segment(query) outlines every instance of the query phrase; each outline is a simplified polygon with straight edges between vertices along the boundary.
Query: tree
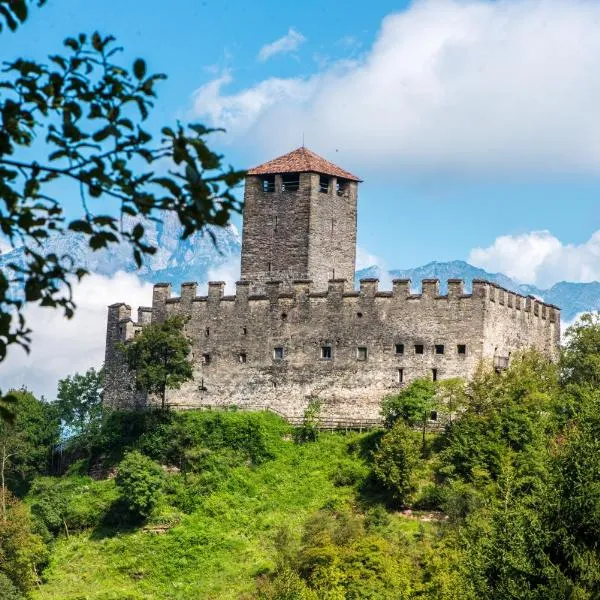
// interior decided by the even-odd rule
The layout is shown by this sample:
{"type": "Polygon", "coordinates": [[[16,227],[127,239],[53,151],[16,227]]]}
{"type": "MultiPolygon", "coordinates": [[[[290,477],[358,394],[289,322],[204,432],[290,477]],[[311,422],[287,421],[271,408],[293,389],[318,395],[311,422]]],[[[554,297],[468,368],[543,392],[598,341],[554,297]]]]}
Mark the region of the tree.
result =
{"type": "Polygon", "coordinates": [[[131,370],[135,371],[136,385],[138,389],[147,393],[160,395],[162,408],[166,406],[166,389],[178,389],[183,382],[193,379],[192,363],[189,358],[191,344],[182,331],[187,319],[181,316],[175,316],[167,319],[162,323],[148,325],[143,328],[141,334],[129,343],[121,345],[128,365],[131,370]]]}
{"type": "Polygon", "coordinates": [[[563,350],[561,357],[561,377],[563,385],[573,390],[578,389],[588,390],[593,389],[600,389],[600,313],[588,313],[583,315],[571,326],[566,330],[563,350]]]}
{"type": "Polygon", "coordinates": [[[382,438],[373,458],[373,470],[376,477],[384,487],[390,491],[395,499],[401,503],[405,502],[408,496],[414,489],[414,470],[419,461],[420,455],[419,444],[414,432],[405,422],[400,420],[395,423],[391,429],[382,438]]]}
{"type": "Polygon", "coordinates": [[[0,506],[1,518],[6,516],[6,493],[9,488],[19,494],[25,491],[31,479],[36,475],[47,472],[53,447],[59,441],[60,423],[52,406],[38,399],[26,389],[10,392],[16,400],[15,419],[13,423],[0,422],[0,482],[1,502],[0,506]]]}
{"type": "MultiPolygon", "coordinates": [[[[25,257],[24,264],[9,263],[0,274],[0,362],[4,359],[12,343],[29,349],[30,333],[23,313],[26,303],[61,308],[69,319],[75,311],[71,286],[87,274],[75,257],[44,251],[48,238],[73,232],[85,237],[93,251],[123,242],[131,247],[136,264],[141,265],[145,256],[156,252],[156,247],[145,235],[144,223],[149,219],[158,220],[164,211],[176,212],[181,223],[183,239],[209,225],[226,226],[232,212],[239,212],[241,204],[232,193],[244,174],[222,165],[222,157],[209,149],[205,137],[213,131],[199,124],[163,126],[159,136],[142,128],[153,107],[157,85],[166,75],[149,73],[144,59],[137,58],[130,69],[116,60],[120,51],[112,36],[82,34],[65,39],[65,54],[51,53],[46,64],[22,58],[4,62],[0,101],[0,234],[14,247],[21,246],[25,257]],[[70,189],[80,196],[81,210],[75,219],[67,219],[59,192],[70,189]]],[[[27,19],[29,3],[24,0],[0,0],[0,31],[15,29],[27,19]]]]}
{"type": "Polygon", "coordinates": [[[59,380],[58,385],[57,399],[55,404],[58,416],[67,428],[71,436],[96,431],[101,422],[102,410],[102,400],[101,395],[103,383],[103,371],[91,368],[83,375],[78,373],[59,380]]]}
{"type": "Polygon", "coordinates": [[[116,480],[123,502],[134,518],[147,518],[158,501],[163,480],[163,475],[160,466],[136,450],[128,453],[119,465],[116,480]]]}
{"type": "Polygon", "coordinates": [[[423,445],[425,442],[425,433],[427,421],[431,412],[437,405],[437,386],[432,380],[421,378],[423,379],[416,379],[394,396],[389,396],[383,400],[381,409],[386,427],[391,428],[399,419],[408,425],[412,427],[418,424],[422,424],[422,433],[423,445]]]}
{"type": "Polygon", "coordinates": [[[34,532],[28,507],[9,493],[6,499],[6,509],[5,516],[0,522],[0,569],[12,582],[15,586],[25,593],[31,590],[39,580],[38,573],[48,558],[48,551],[41,537],[34,532]]]}

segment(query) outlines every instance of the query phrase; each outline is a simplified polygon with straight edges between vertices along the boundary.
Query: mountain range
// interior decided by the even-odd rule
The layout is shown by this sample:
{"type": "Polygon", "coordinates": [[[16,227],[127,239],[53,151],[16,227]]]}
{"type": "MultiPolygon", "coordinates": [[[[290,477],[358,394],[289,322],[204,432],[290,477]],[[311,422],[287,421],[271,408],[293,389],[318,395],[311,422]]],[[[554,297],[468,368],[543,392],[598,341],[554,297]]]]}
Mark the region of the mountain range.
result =
{"type": "MultiPolygon", "coordinates": [[[[116,245],[98,252],[91,251],[82,235],[74,234],[53,238],[48,242],[47,251],[70,255],[91,272],[112,277],[117,271],[136,272],[142,280],[152,283],[161,282],[171,282],[176,290],[183,281],[196,281],[202,283],[219,276],[219,269],[229,265],[231,271],[236,272],[231,266],[238,263],[241,246],[241,240],[238,230],[233,226],[211,229],[214,239],[208,234],[197,233],[184,240],[179,239],[180,226],[175,215],[167,215],[162,223],[151,222],[146,225],[147,239],[158,248],[157,253],[147,258],[142,268],[138,272],[128,247],[116,245]]],[[[390,288],[392,278],[407,278],[413,280],[413,286],[418,290],[420,279],[439,278],[441,291],[445,293],[446,281],[450,278],[462,278],[469,290],[472,279],[485,279],[524,295],[533,295],[562,308],[563,321],[572,321],[579,313],[600,310],[600,282],[577,283],[573,282],[560,282],[547,289],[520,283],[501,273],[491,273],[460,260],[445,262],[435,262],[409,269],[384,271],[376,265],[357,271],[357,281],[364,277],[379,277],[382,289],[390,288]]],[[[24,252],[18,248],[0,255],[0,269],[10,262],[20,264],[24,262],[24,252]]]]}

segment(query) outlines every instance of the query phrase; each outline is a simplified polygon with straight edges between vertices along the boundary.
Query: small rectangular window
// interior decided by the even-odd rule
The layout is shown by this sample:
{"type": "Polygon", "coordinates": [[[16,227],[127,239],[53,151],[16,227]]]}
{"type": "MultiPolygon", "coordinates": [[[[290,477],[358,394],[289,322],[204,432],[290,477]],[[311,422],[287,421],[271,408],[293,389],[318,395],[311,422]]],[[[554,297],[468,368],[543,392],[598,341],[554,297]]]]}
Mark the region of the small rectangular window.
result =
{"type": "Polygon", "coordinates": [[[435,346],[435,353],[440,355],[444,354],[444,345],[438,345],[440,344],[436,345],[435,346]]]}
{"type": "Polygon", "coordinates": [[[321,193],[325,193],[325,194],[329,193],[330,181],[331,177],[324,175],[320,175],[319,185],[319,189],[321,193]]]}
{"type": "Polygon", "coordinates": [[[430,413],[430,417],[429,417],[431,421],[437,421],[438,419],[438,412],[436,411],[431,411],[430,413]]]}
{"type": "Polygon", "coordinates": [[[242,335],[247,335],[247,329],[248,328],[244,327],[242,329],[242,335]]]}
{"type": "Polygon", "coordinates": [[[345,195],[348,189],[348,183],[347,181],[342,179],[338,179],[336,184],[337,196],[341,196],[345,195]]]}
{"type": "Polygon", "coordinates": [[[284,356],[284,348],[282,347],[275,347],[273,352],[273,356],[274,360],[280,361],[283,360],[284,356]]]}
{"type": "Polygon", "coordinates": [[[460,345],[457,345],[457,353],[460,355],[466,355],[466,345],[462,344],[458,344],[460,345]]]}
{"type": "Polygon", "coordinates": [[[298,173],[293,173],[289,174],[282,175],[282,192],[294,192],[299,190],[300,184],[300,177],[298,173]]]}
{"type": "Polygon", "coordinates": [[[202,357],[202,361],[204,365],[209,365],[211,362],[211,356],[209,353],[205,353],[202,357]]]}
{"type": "Polygon", "coordinates": [[[404,344],[398,343],[399,344],[395,344],[395,353],[400,355],[404,354],[404,344]]]}
{"type": "Polygon", "coordinates": [[[275,177],[273,176],[266,176],[262,178],[262,188],[263,192],[267,193],[271,193],[275,191],[275,177]]]}
{"type": "Polygon", "coordinates": [[[241,364],[245,364],[247,361],[247,357],[246,353],[240,353],[238,356],[239,363],[241,364]]]}
{"type": "Polygon", "coordinates": [[[403,383],[404,381],[404,370],[403,368],[399,368],[398,371],[398,383],[403,383]]]}
{"type": "Polygon", "coordinates": [[[424,354],[424,345],[420,344],[415,344],[414,349],[415,350],[415,354],[420,354],[420,355],[424,354]]]}
{"type": "Polygon", "coordinates": [[[438,370],[435,368],[433,368],[432,371],[432,377],[433,381],[437,381],[438,379],[438,370]]]}
{"type": "Polygon", "coordinates": [[[357,350],[357,360],[364,361],[366,361],[368,357],[368,352],[366,347],[358,347],[357,350]]]}
{"type": "Polygon", "coordinates": [[[321,358],[324,359],[331,359],[332,357],[332,347],[330,346],[322,346],[321,349],[321,358]]]}
{"type": "Polygon", "coordinates": [[[206,328],[205,331],[205,337],[209,337],[210,333],[210,329],[208,328],[206,328]]]}

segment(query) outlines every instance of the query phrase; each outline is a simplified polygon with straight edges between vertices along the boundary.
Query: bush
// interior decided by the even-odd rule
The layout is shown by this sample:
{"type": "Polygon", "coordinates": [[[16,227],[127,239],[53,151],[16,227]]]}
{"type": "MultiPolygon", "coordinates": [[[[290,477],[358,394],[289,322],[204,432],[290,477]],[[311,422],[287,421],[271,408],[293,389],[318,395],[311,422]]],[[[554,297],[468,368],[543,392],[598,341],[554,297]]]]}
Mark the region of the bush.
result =
{"type": "Polygon", "coordinates": [[[373,470],[377,479],[385,488],[391,492],[394,499],[401,503],[405,503],[409,495],[414,489],[414,470],[420,459],[420,443],[414,432],[403,421],[398,421],[389,432],[382,437],[378,450],[374,453],[374,463],[373,470]]]}
{"type": "Polygon", "coordinates": [[[24,598],[8,577],[4,573],[0,572],[0,597],[3,600],[22,600],[24,598]]]}
{"type": "Polygon", "coordinates": [[[119,465],[116,482],[123,503],[133,518],[148,518],[159,499],[163,480],[163,474],[160,466],[147,457],[135,450],[126,455],[119,465]]]}
{"type": "Polygon", "coordinates": [[[54,535],[66,530],[79,530],[99,526],[109,512],[112,504],[117,498],[117,492],[113,481],[95,481],[86,476],[66,476],[60,478],[50,477],[38,478],[33,482],[29,495],[31,509],[32,513],[47,530],[54,535]]]}

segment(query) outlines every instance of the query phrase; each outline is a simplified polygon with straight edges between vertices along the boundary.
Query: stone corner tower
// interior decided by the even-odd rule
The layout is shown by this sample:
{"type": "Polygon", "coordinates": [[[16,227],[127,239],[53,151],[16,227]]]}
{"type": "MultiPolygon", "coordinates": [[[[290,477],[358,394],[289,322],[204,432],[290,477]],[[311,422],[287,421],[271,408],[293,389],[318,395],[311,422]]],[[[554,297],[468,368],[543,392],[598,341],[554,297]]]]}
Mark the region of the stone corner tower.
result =
{"type": "Polygon", "coordinates": [[[264,281],[281,280],[286,288],[295,280],[313,280],[313,291],[325,291],[329,279],[344,279],[353,287],[356,255],[357,192],[359,178],[322,158],[304,146],[248,171],[245,184],[241,265],[241,279],[252,283],[255,291],[262,291],[264,281]]]}

